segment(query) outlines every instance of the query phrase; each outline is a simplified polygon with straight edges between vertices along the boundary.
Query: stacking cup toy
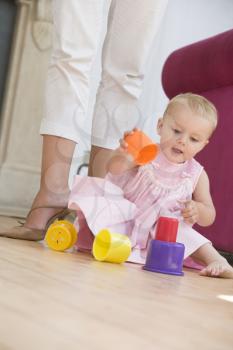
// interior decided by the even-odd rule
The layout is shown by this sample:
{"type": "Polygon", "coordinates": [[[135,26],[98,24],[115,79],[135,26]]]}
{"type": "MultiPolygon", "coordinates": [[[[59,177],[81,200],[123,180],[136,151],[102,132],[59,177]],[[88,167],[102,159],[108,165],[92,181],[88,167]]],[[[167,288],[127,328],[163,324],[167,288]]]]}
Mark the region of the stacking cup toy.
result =
{"type": "Polygon", "coordinates": [[[178,229],[178,221],[176,218],[166,217],[160,217],[158,220],[155,237],[155,239],[163,241],[172,242],[176,242],[177,233],[178,229]]]}
{"type": "Polygon", "coordinates": [[[77,240],[77,232],[73,224],[66,220],[58,220],[51,224],[48,229],[46,233],[45,240],[49,248],[50,248],[57,251],[63,251],[70,248],[74,245],[77,240]]]}
{"type": "Polygon", "coordinates": [[[93,245],[92,251],[94,256],[96,260],[109,262],[116,263],[122,263],[126,261],[129,256],[131,252],[131,243],[128,237],[124,235],[117,233],[112,233],[107,229],[102,229],[96,236],[93,245]]]}
{"type": "Polygon", "coordinates": [[[182,243],[178,243],[168,242],[156,240],[151,240],[146,260],[146,264],[142,268],[149,271],[155,272],[174,275],[183,275],[182,268],[183,264],[184,252],[185,248],[182,243]]]}
{"type": "Polygon", "coordinates": [[[131,136],[131,134],[126,136],[124,140],[127,142],[128,146],[127,151],[133,158],[136,164],[141,165],[143,165],[151,161],[157,156],[158,152],[158,147],[146,134],[141,131],[135,131],[131,136]]]}

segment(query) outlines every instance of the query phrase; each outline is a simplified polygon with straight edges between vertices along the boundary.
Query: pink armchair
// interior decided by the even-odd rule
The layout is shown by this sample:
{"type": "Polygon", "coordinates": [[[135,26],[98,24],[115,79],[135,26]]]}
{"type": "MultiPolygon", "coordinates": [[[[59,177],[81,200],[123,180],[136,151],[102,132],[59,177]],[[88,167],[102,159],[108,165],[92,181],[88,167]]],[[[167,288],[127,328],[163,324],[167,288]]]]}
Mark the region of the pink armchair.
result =
{"type": "Polygon", "coordinates": [[[196,159],[205,167],[210,179],[212,197],[216,208],[217,214],[216,220],[212,226],[204,228],[197,226],[197,230],[210,239],[215,247],[222,251],[233,253],[233,29],[220,34],[195,43],[174,51],[167,59],[164,65],[162,75],[162,82],[164,90],[167,96],[171,98],[177,94],[185,92],[193,92],[204,96],[214,103],[218,111],[219,117],[219,124],[208,146],[200,153],[196,159]]]}

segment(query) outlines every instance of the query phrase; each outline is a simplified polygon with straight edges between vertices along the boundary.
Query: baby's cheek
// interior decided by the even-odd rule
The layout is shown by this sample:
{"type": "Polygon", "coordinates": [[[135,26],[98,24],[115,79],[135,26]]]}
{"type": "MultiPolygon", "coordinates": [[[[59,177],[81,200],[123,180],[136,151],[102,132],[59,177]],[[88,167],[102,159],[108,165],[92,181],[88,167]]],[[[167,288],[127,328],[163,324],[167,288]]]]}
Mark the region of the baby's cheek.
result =
{"type": "Polygon", "coordinates": [[[167,138],[161,142],[160,145],[160,146],[163,151],[170,147],[172,139],[171,141],[171,138],[167,138]]]}

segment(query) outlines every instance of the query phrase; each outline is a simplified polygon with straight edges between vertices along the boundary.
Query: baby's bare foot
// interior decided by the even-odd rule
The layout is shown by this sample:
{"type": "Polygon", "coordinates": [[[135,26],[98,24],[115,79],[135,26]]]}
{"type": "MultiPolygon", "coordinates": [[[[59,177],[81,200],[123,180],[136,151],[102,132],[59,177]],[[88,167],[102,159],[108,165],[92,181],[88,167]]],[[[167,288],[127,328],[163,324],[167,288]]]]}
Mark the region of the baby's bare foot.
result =
{"type": "Polygon", "coordinates": [[[210,263],[208,266],[201,270],[200,275],[203,276],[214,277],[229,278],[233,279],[233,267],[228,263],[226,259],[223,258],[223,259],[210,263]]]}

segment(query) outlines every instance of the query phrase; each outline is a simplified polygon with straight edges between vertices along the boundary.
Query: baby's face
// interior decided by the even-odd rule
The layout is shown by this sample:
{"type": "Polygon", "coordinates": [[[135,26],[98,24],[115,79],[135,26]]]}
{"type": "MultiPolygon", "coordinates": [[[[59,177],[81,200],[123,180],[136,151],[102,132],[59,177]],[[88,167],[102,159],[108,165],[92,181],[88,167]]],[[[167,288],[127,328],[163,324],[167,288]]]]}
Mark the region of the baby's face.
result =
{"type": "Polygon", "coordinates": [[[161,149],[169,161],[176,163],[182,163],[189,159],[193,158],[196,154],[202,150],[207,143],[212,131],[212,126],[210,121],[192,111],[188,106],[181,104],[177,104],[170,109],[168,114],[163,118],[158,121],[158,132],[160,136],[160,145],[161,149]]]}

